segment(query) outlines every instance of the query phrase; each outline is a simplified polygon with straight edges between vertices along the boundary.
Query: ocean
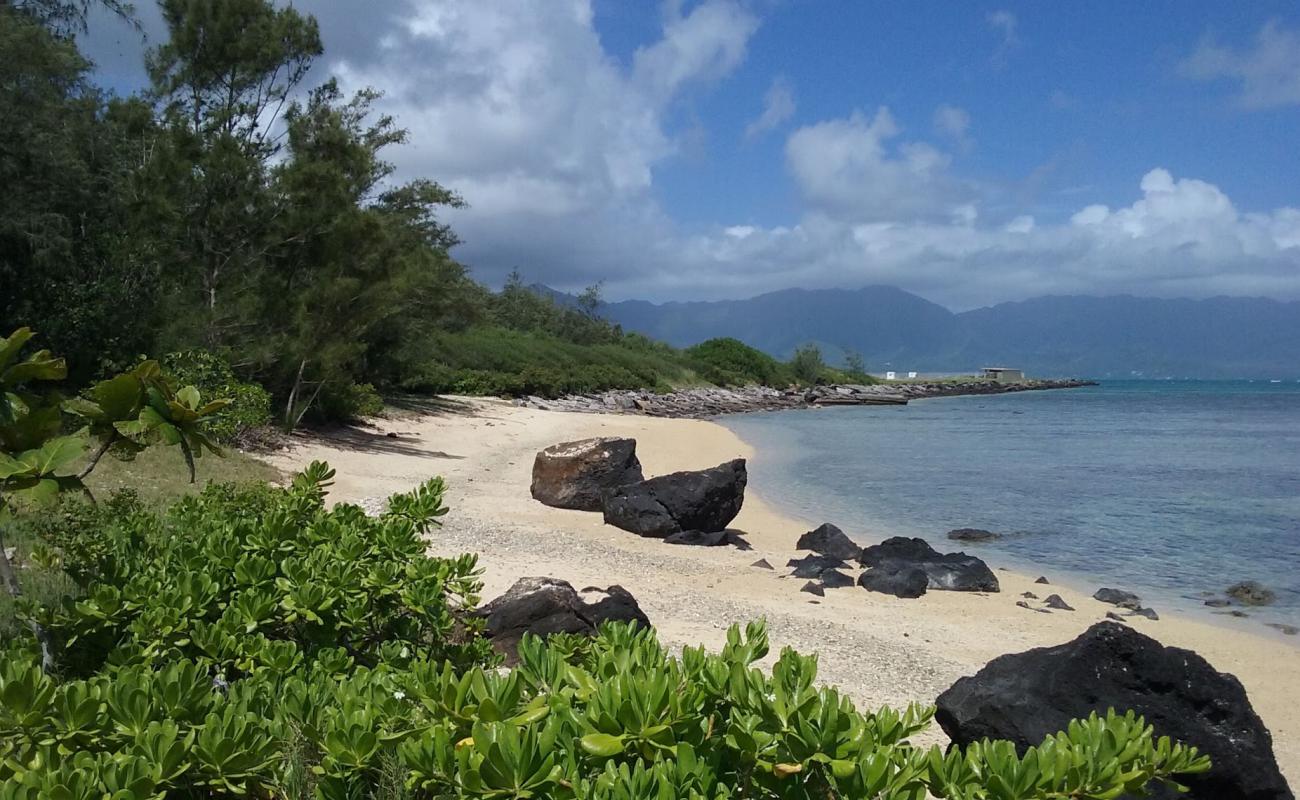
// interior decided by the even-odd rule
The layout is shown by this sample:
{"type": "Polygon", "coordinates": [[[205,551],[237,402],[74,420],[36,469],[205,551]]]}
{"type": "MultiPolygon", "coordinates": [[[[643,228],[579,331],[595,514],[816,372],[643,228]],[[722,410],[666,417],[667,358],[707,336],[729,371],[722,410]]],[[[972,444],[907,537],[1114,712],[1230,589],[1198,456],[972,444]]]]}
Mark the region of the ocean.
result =
{"type": "Polygon", "coordinates": [[[1251,618],[1209,617],[1224,624],[1251,626],[1273,621],[1300,626],[1300,382],[1107,381],[1090,388],[922,400],[904,406],[842,407],[727,416],[718,420],[757,449],[749,465],[751,487],[783,510],[814,522],[830,521],[866,544],[893,535],[920,536],[942,551],[963,549],[991,563],[1089,590],[1105,586],[1135,591],[1152,607],[1210,615],[1203,598],[1241,580],[1256,580],[1278,593],[1275,605],[1247,610],[1251,618]],[[963,526],[1002,532],[1005,538],[989,544],[950,543],[945,532],[963,526]]]}

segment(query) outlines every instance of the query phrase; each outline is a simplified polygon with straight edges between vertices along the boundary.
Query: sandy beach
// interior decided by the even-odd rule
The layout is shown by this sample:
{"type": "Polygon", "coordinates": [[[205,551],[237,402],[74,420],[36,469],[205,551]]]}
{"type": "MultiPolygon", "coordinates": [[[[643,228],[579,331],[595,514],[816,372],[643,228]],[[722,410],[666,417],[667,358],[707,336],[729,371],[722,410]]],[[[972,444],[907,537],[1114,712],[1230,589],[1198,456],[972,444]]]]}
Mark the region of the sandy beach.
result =
{"type": "MultiPolygon", "coordinates": [[[[484,599],[498,595],[519,577],[545,575],[566,579],[577,587],[620,584],[635,596],[668,646],[722,644],[727,626],[766,617],[774,652],[785,646],[820,654],[821,679],[839,686],[864,707],[929,703],[959,677],[973,673],[997,655],[1068,641],[1115,609],[1063,584],[1050,587],[1078,611],[1042,614],[1015,605],[1022,592],[1049,593],[1031,577],[1000,569],[992,558],[1003,591],[989,595],[936,591],[911,601],[852,588],[828,591],[823,599],[798,591],[805,581],[783,575],[799,534],[827,520],[866,543],[890,536],[891,531],[862,529],[849,519],[801,520],[785,516],[751,490],[733,527],[743,532],[753,549],[676,547],[603,525],[599,514],[553,509],[531,500],[528,489],[534,452],[557,442],[596,436],[634,436],[646,476],[711,466],[735,457],[762,459],[728,429],[707,421],[554,412],[515,407],[506,401],[452,400],[443,407],[397,413],[370,428],[299,437],[290,449],[264,458],[290,472],[315,459],[328,460],[338,473],[330,499],[371,505],[439,474],[448,483],[446,527],[430,539],[433,553],[477,552],[484,572],[484,599]],[[750,566],[765,558],[776,571],[750,566]]],[[[1286,640],[1163,612],[1159,622],[1134,617],[1130,624],[1164,643],[1195,650],[1221,671],[1237,675],[1273,736],[1276,757],[1290,783],[1300,786],[1300,649],[1286,640]]],[[[943,733],[935,726],[934,741],[942,741],[943,733]]]]}

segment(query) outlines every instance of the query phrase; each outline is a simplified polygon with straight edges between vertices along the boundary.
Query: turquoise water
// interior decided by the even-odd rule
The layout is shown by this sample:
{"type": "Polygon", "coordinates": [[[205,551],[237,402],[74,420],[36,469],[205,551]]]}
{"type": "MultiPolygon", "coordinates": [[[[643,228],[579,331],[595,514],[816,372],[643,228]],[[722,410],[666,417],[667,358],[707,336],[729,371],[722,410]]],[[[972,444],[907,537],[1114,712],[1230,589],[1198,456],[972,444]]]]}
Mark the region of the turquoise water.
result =
{"type": "Polygon", "coordinates": [[[1300,383],[1119,381],[1085,389],[923,400],[900,407],[847,407],[728,416],[719,420],[758,450],[750,465],[751,486],[768,500],[805,519],[833,522],[864,542],[898,534],[923,537],[942,548],[952,527],[980,527],[1009,534],[997,543],[963,546],[992,563],[1051,576],[1083,588],[1104,585],[1136,591],[1151,603],[1206,612],[1198,593],[1220,592],[1237,580],[1256,579],[1279,593],[1276,605],[1231,623],[1247,626],[1270,620],[1300,625],[1300,383]]]}

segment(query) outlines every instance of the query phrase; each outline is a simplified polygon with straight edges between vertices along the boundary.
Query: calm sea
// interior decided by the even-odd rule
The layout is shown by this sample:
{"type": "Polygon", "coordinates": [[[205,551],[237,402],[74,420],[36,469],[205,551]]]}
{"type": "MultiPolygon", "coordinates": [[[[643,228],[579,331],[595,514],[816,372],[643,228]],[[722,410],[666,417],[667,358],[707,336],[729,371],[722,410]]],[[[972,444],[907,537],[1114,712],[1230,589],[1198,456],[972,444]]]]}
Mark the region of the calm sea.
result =
{"type": "Polygon", "coordinates": [[[1137,591],[1153,607],[1193,609],[1208,614],[1199,593],[1220,592],[1236,580],[1255,579],[1278,592],[1277,605],[1231,624],[1249,626],[1271,621],[1300,625],[1300,383],[1117,381],[1086,389],[924,400],[900,407],[846,407],[730,416],[719,420],[758,449],[750,465],[751,485],[767,499],[805,519],[832,522],[866,543],[892,535],[921,536],[941,549],[967,549],[991,562],[1089,589],[1102,585],[1137,591]],[[994,544],[958,546],[945,540],[946,531],[959,527],[987,528],[1008,535],[994,544]]]}

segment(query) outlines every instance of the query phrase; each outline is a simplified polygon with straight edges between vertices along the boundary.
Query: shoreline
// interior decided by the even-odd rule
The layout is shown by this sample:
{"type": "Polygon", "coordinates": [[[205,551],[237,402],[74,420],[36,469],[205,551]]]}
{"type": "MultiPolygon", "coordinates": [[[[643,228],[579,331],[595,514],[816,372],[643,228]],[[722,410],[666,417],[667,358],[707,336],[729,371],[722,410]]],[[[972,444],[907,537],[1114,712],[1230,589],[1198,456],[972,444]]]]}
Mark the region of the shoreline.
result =
{"type": "Polygon", "coordinates": [[[531,409],[584,413],[625,414],[682,419],[711,419],[726,415],[837,406],[870,405],[904,405],[913,400],[961,396],[977,396],[1080,388],[1099,385],[1096,381],[1071,379],[1024,380],[1013,382],[974,379],[932,381],[910,380],[865,384],[831,384],[804,389],[761,386],[692,388],[660,393],[644,390],[611,390],[597,393],[571,395],[553,399],[530,396],[513,400],[515,405],[531,409]]]}
{"type": "MultiPolygon", "coordinates": [[[[865,530],[851,520],[800,520],[751,491],[732,527],[744,532],[752,550],[672,546],[604,525],[599,514],[553,509],[531,500],[528,489],[534,452],[554,443],[600,435],[633,437],[647,476],[708,467],[736,457],[761,460],[762,455],[723,425],[706,420],[658,418],[634,414],[561,413],[524,408],[499,400],[451,399],[377,422],[374,428],[295,437],[290,450],[262,457],[282,469],[295,470],[315,459],[327,459],[338,472],[330,499],[373,506],[392,492],[405,490],[434,475],[443,475],[448,483],[446,527],[429,538],[432,552],[445,555],[477,551],[484,574],[484,600],[497,596],[519,577],[545,575],[567,580],[577,588],[620,584],[636,597],[668,647],[722,645],[727,625],[766,617],[773,647],[770,662],[784,645],[820,654],[820,680],[838,685],[861,706],[928,704],[960,676],[972,674],[995,656],[1069,641],[1113,609],[1066,583],[1043,587],[1021,572],[1000,570],[996,553],[986,558],[1003,586],[998,595],[936,591],[911,601],[851,588],[828,590],[822,599],[798,591],[804,581],[784,576],[797,536],[822,521],[836,522],[856,539],[884,539],[888,530],[865,530]],[[1023,591],[1061,594],[1078,611],[1041,614],[1014,605],[1023,591]],[[750,566],[765,558],[775,571],[750,566]]],[[[1300,783],[1300,709],[1291,701],[1300,678],[1297,648],[1271,636],[1223,627],[1174,611],[1157,620],[1126,619],[1134,628],[1169,644],[1198,651],[1219,670],[1237,675],[1273,736],[1276,758],[1291,783],[1300,783]]],[[[945,741],[937,726],[928,733],[936,743],[945,741]]]]}

